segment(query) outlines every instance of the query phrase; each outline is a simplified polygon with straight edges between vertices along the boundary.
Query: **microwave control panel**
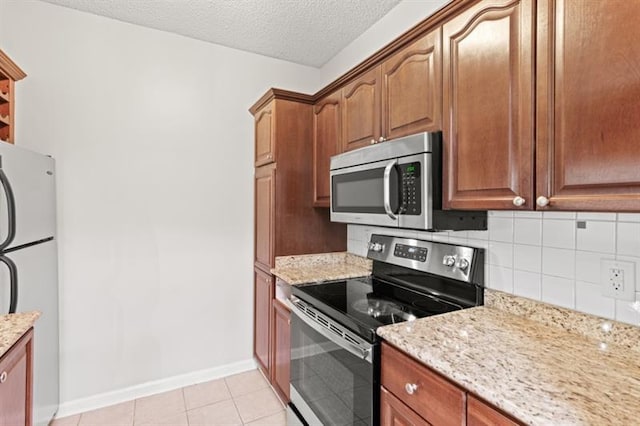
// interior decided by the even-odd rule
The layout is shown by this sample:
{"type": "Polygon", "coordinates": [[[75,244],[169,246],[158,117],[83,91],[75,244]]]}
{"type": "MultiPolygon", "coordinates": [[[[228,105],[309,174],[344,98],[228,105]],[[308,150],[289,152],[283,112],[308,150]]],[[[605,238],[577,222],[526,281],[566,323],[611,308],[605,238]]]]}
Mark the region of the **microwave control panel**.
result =
{"type": "Polygon", "coordinates": [[[406,215],[420,215],[422,212],[422,201],[421,196],[422,192],[421,187],[421,165],[418,161],[413,163],[401,164],[399,166],[401,181],[401,200],[400,213],[406,215]]]}

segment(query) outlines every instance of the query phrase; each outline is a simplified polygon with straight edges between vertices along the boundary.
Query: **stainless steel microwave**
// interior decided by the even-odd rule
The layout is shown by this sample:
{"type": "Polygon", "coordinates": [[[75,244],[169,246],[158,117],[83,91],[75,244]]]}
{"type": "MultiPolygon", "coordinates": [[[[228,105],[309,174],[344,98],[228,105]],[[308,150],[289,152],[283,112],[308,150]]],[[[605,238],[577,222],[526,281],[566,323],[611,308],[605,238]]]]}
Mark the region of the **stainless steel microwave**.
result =
{"type": "Polygon", "coordinates": [[[427,230],[480,230],[487,229],[487,211],[458,211],[442,209],[442,132],[431,132],[412,135],[333,156],[330,163],[330,177],[331,221],[338,222],[427,230]]]}

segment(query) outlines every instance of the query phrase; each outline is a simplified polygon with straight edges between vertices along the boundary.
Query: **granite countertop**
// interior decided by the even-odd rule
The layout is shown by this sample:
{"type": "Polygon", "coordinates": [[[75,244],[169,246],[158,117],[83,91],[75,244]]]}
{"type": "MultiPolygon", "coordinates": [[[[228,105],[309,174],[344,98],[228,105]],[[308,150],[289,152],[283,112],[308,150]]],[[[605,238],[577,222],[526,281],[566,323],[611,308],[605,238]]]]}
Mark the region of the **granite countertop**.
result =
{"type": "Polygon", "coordinates": [[[389,342],[456,383],[524,422],[533,425],[556,425],[640,424],[639,402],[640,398],[640,328],[497,292],[487,290],[485,306],[463,310],[379,328],[377,333],[389,342]]]}
{"type": "Polygon", "coordinates": [[[315,254],[275,257],[275,268],[271,269],[271,273],[292,285],[306,283],[336,280],[366,276],[371,274],[372,263],[371,260],[346,252],[315,254]]]}
{"type": "Polygon", "coordinates": [[[0,357],[2,357],[33,325],[40,315],[40,313],[36,311],[22,313],[10,314],[0,316],[0,357]]]}

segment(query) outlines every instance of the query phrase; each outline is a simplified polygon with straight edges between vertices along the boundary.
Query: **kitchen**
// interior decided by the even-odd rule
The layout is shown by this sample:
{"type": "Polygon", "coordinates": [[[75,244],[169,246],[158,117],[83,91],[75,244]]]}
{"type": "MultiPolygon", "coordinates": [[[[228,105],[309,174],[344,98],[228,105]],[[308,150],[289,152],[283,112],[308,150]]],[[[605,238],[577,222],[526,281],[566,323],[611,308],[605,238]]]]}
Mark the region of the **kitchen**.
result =
{"type": "MultiPolygon", "coordinates": [[[[16,84],[16,145],[52,155],[57,161],[61,336],[61,413],[74,414],[142,396],[134,387],[145,384],[145,395],[253,369],[253,242],[252,183],[254,122],[247,110],[271,86],[303,93],[315,93],[444,4],[404,2],[321,69],[303,66],[216,46],[43,3],[0,1],[0,45],[29,75],[16,84]],[[226,184],[234,176],[234,187],[226,184]]],[[[599,259],[614,256],[635,261],[638,255],[638,216],[632,213],[606,213],[517,211],[497,207],[488,214],[489,231],[435,234],[433,238],[487,248],[486,286],[637,325],[640,317],[631,304],[600,296],[599,259]],[[587,228],[575,228],[581,220],[587,228]]],[[[364,256],[370,234],[381,231],[370,226],[349,226],[346,242],[349,251],[364,256]]],[[[401,232],[406,236],[418,235],[410,230],[401,232]]]]}

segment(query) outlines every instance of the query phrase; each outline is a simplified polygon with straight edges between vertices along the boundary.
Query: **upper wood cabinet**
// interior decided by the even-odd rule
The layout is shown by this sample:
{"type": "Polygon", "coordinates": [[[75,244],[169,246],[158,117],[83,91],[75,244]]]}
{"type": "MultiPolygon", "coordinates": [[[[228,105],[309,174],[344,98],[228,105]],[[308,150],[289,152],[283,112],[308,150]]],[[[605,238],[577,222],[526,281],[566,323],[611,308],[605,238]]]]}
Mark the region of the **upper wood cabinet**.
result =
{"type": "Polygon", "coordinates": [[[272,101],[255,114],[255,165],[258,166],[270,163],[275,161],[275,127],[274,108],[273,108],[275,101],[272,101]]]}
{"type": "Polygon", "coordinates": [[[255,242],[255,263],[267,271],[274,266],[274,251],[275,197],[276,169],[275,165],[262,167],[256,170],[255,175],[255,184],[254,188],[255,194],[254,202],[255,216],[255,230],[254,234],[255,242]]]}
{"type": "Polygon", "coordinates": [[[424,131],[441,131],[442,92],[442,74],[441,29],[438,28],[398,52],[382,63],[382,136],[386,139],[396,138],[424,131]]]}
{"type": "Polygon", "coordinates": [[[14,143],[14,129],[15,115],[15,103],[14,82],[27,76],[4,52],[0,50],[0,140],[5,142],[14,143]]]}
{"type": "Polygon", "coordinates": [[[314,137],[313,142],[313,174],[314,184],[313,203],[315,207],[329,207],[330,195],[330,180],[329,175],[330,157],[339,153],[342,147],[341,104],[340,92],[338,91],[322,99],[315,104],[313,116],[314,137]]]}
{"type": "Polygon", "coordinates": [[[479,2],[443,25],[443,54],[444,168],[443,183],[445,208],[462,209],[498,209],[533,208],[534,102],[533,82],[534,52],[533,24],[535,16],[533,0],[493,0],[479,2]]]}
{"type": "Polygon", "coordinates": [[[342,119],[343,141],[343,151],[353,150],[370,144],[374,141],[378,141],[381,136],[381,80],[380,67],[375,68],[364,74],[343,88],[342,93],[342,119]]]}
{"type": "Polygon", "coordinates": [[[380,65],[361,75],[342,89],[342,105],[343,151],[347,151],[387,140],[425,131],[436,131],[441,129],[442,94],[441,83],[441,29],[438,28],[395,53],[380,65]]]}
{"type": "Polygon", "coordinates": [[[543,0],[538,2],[537,100],[537,196],[542,198],[540,208],[562,210],[640,211],[640,43],[640,2],[607,0],[592,1],[543,0]]]}

